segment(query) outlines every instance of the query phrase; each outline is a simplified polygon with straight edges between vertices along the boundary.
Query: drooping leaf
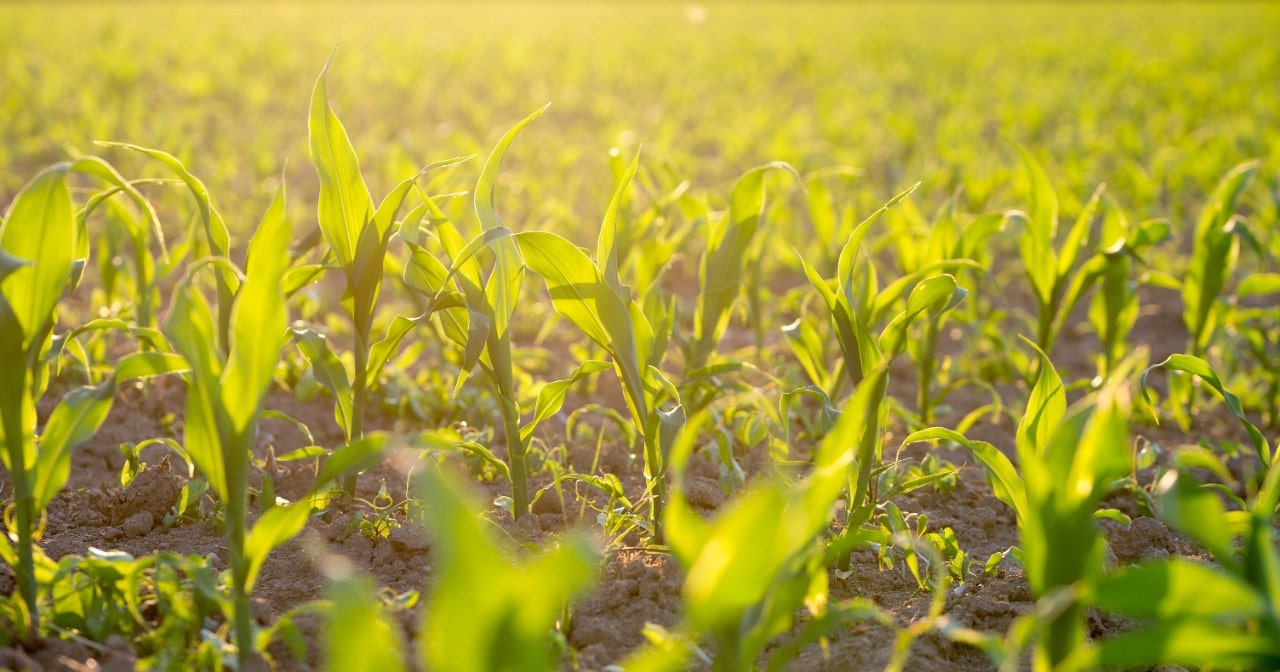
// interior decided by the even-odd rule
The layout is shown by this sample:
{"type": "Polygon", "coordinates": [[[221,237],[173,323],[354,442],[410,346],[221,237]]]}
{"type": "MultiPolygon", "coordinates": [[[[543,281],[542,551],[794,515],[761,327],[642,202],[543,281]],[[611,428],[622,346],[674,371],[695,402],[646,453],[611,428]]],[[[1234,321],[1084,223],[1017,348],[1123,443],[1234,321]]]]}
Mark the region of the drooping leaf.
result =
{"type": "Polygon", "coordinates": [[[298,534],[305,525],[311,511],[310,507],[305,501],[286,506],[274,506],[267,510],[255,523],[245,538],[244,557],[247,567],[245,592],[251,591],[263,563],[270,552],[298,534]]]}

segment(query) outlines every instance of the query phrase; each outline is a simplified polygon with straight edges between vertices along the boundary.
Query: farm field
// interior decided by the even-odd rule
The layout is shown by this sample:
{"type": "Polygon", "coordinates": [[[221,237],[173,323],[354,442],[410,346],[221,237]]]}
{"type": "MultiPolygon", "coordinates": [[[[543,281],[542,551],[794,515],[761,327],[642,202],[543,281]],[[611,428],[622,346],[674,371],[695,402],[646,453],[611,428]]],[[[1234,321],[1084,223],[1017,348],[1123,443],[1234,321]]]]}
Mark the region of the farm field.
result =
{"type": "Polygon", "coordinates": [[[1280,7],[1272,3],[810,2],[195,3],[183,2],[0,2],[0,504],[0,669],[489,670],[1280,670],[1280,48],[1280,7]]]}

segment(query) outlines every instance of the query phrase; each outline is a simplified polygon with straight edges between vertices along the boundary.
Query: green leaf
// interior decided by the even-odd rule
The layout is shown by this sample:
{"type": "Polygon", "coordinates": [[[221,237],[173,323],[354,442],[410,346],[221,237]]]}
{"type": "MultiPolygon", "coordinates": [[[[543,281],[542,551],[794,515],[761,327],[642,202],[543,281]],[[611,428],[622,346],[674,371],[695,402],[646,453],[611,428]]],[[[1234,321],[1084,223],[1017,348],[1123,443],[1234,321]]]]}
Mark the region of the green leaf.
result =
{"type": "Polygon", "coordinates": [[[694,340],[691,363],[692,368],[699,368],[705,364],[721,338],[728,322],[730,311],[743,282],[742,275],[748,249],[764,216],[765,208],[764,175],[771,170],[785,170],[802,183],[802,177],[788,164],[775,162],[752,169],[740,178],[733,187],[729,209],[725,217],[712,227],[699,270],[700,292],[697,299],[694,320],[694,340]]]}
{"type": "Polygon", "coordinates": [[[621,208],[626,191],[637,172],[640,154],[638,150],[634,157],[619,179],[612,198],[604,217],[598,237],[596,259],[597,263],[602,265],[602,273],[606,281],[620,296],[625,298],[619,274],[620,261],[617,240],[617,231],[621,208]]]}
{"type": "Polygon", "coordinates": [[[344,127],[329,105],[327,95],[327,72],[333,57],[331,53],[313,88],[309,118],[309,143],[311,156],[320,180],[320,194],[318,204],[318,219],[323,235],[342,268],[350,269],[354,262],[357,242],[365,225],[375,212],[371,196],[361,175],[357,156],[344,127]]]}
{"type": "Polygon", "coordinates": [[[638,353],[636,331],[647,329],[647,324],[633,321],[628,307],[606,282],[601,272],[582,250],[563,238],[548,232],[523,232],[515,236],[527,266],[544,279],[556,312],[572,321],[580,330],[612,355],[620,369],[628,393],[636,403],[643,404],[643,371],[647,370],[647,353],[638,353]]]}
{"type": "Polygon", "coordinates": [[[226,367],[220,380],[221,402],[235,431],[243,432],[254,422],[271,383],[280,351],[288,338],[288,323],[281,283],[289,265],[288,248],[292,228],[284,212],[284,191],[281,187],[250,242],[246,262],[246,278],[237,294],[232,312],[230,351],[226,367]]]}
{"type": "Polygon", "coordinates": [[[378,381],[382,370],[389,358],[398,351],[400,343],[413,327],[419,324],[417,320],[399,315],[395,314],[384,338],[374,343],[370,351],[367,378],[370,382],[378,381]]]}
{"type": "Polygon", "coordinates": [[[527,441],[541,422],[558,412],[562,406],[566,395],[570,387],[581,379],[612,368],[611,363],[595,360],[588,360],[579,365],[568,378],[546,383],[539,392],[535,406],[534,417],[521,428],[520,441],[527,441]]]}
{"type": "Polygon", "coordinates": [[[1237,566],[1232,546],[1232,535],[1225,522],[1225,510],[1218,496],[1211,491],[1202,487],[1193,479],[1178,472],[1169,472],[1161,481],[1158,501],[1161,520],[1180,532],[1204,545],[1220,563],[1231,569],[1237,566]]]}
{"type": "Polygon", "coordinates": [[[551,105],[548,103],[518,123],[504,135],[491,153],[485,164],[477,184],[474,196],[474,206],[478,219],[485,230],[504,226],[495,209],[495,189],[501,162],[507,150],[519,132],[526,126],[541,115],[551,105]]]}
{"type": "Polygon", "coordinates": [[[335,400],[335,416],[340,427],[350,440],[353,413],[351,386],[346,368],[336,355],[329,347],[325,336],[311,329],[293,329],[292,332],[299,349],[312,365],[316,380],[332,394],[335,400]]]}
{"type": "Polygon", "coordinates": [[[1147,377],[1151,371],[1158,368],[1191,374],[1200,378],[1220,395],[1228,411],[1240,421],[1250,438],[1256,453],[1266,466],[1272,464],[1274,457],[1266,439],[1258,429],[1245,416],[1240,398],[1226,390],[1215,370],[1205,361],[1197,357],[1183,354],[1173,354],[1160,363],[1144,370],[1140,377],[1140,386],[1144,399],[1150,404],[1149,388],[1146,383],[1147,377]]]}
{"type": "Polygon", "coordinates": [[[81,387],[66,394],[49,417],[39,441],[38,455],[33,475],[34,479],[33,495],[35,502],[35,510],[42,510],[65,484],[69,476],[71,452],[78,445],[89,439],[100,427],[110,410],[114,399],[114,381],[109,381],[97,387],[81,387]]]}
{"type": "Polygon", "coordinates": [[[1039,358],[1039,374],[1029,399],[1026,412],[1019,424],[1017,431],[1018,454],[1024,466],[1032,461],[1032,456],[1047,450],[1066,409],[1065,389],[1061,380],[1048,357],[1035,343],[1024,337],[1020,337],[1028,345],[1034,349],[1039,358]]]}
{"type": "Polygon", "coordinates": [[[1259,168],[1259,162],[1252,161],[1236,167],[1221,179],[1197,223],[1191,263],[1186,273],[1182,288],[1184,308],[1183,317],[1191,336],[1195,354],[1202,354],[1217,324],[1217,301],[1233,270],[1238,252],[1238,242],[1231,224],[1239,197],[1259,168]]]}
{"type": "Polygon", "coordinates": [[[1202,564],[1182,558],[1172,558],[1165,561],[1155,562],[1122,570],[1101,580],[1094,593],[1097,604],[1109,610],[1133,617],[1168,622],[1189,618],[1239,619],[1265,618],[1268,612],[1266,600],[1247,583],[1202,564]]]}
{"type": "Polygon", "coordinates": [[[384,434],[370,433],[343,446],[334,450],[329,454],[312,487],[312,491],[317,491],[326,484],[337,479],[345,474],[364,470],[376,465],[382,458],[387,438],[384,434]]]}
{"type": "Polygon", "coordinates": [[[274,506],[266,511],[257,521],[245,539],[244,560],[247,564],[245,591],[250,593],[263,563],[270,552],[298,534],[305,525],[311,511],[310,507],[306,502],[284,506],[274,506]]]}
{"type": "Polygon", "coordinates": [[[958,286],[953,276],[944,274],[930,277],[920,282],[912,291],[908,299],[906,308],[886,326],[879,339],[879,347],[890,358],[895,357],[905,351],[907,344],[907,331],[911,323],[922,313],[935,317],[959,304],[968,292],[958,286]]]}
{"type": "Polygon", "coordinates": [[[1237,296],[1242,298],[1280,293],[1280,273],[1253,273],[1242,279],[1237,287],[1237,296]]]}
{"type": "MultiPolygon", "coordinates": [[[[1018,144],[1017,148],[1022,159],[1027,178],[1030,184],[1030,230],[1039,243],[1044,245],[1045,249],[1052,250],[1058,227],[1058,199],[1052,183],[1041,165],[1025,147],[1018,144]]],[[[1056,266],[1049,270],[1056,270],[1056,266]]]]}
{"type": "Polygon", "coordinates": [[[37,339],[42,340],[51,322],[56,305],[70,285],[76,238],[76,229],[66,177],[70,164],[59,163],[43,170],[18,193],[0,230],[0,244],[7,256],[4,281],[0,288],[24,335],[24,346],[27,350],[38,349],[37,339]],[[14,257],[30,262],[20,266],[14,257]]]}
{"type": "Polygon", "coordinates": [[[1217,669],[1248,669],[1267,670],[1280,668],[1280,638],[1274,634],[1253,633],[1226,627],[1217,621],[1205,619],[1190,619],[1161,623],[1104,640],[1079,649],[1059,669],[1075,671],[1144,667],[1163,663],[1217,669]]]}
{"type": "MultiPolygon", "coordinates": [[[[148,225],[151,236],[159,246],[162,255],[168,255],[164,235],[158,217],[151,203],[127,180],[107,162],[96,156],[87,156],[76,159],[72,164],[72,170],[96,177],[113,186],[112,192],[122,192],[130,198],[142,213],[148,225]]],[[[136,231],[134,235],[146,235],[136,231]]]]}
{"type": "Polygon", "coordinates": [[[1081,250],[1087,242],[1092,221],[1102,205],[1102,199],[1105,189],[1105,185],[1099,185],[1095,190],[1077,218],[1075,222],[1058,248],[1057,274],[1060,278],[1068,276],[1074,266],[1081,250]]]}
{"type": "Polygon", "coordinates": [[[344,569],[340,576],[330,580],[327,591],[331,607],[327,611],[327,632],[326,641],[328,653],[324,668],[336,672],[399,672],[405,669],[404,648],[398,624],[388,616],[370,577],[355,577],[352,570],[344,569]]]}
{"type": "Polygon", "coordinates": [[[981,441],[971,441],[953,430],[937,427],[919,430],[903,440],[903,446],[922,441],[949,441],[969,449],[982,464],[988,472],[996,497],[1013,509],[1019,522],[1019,527],[1023,528],[1029,514],[1025,485],[1019,473],[1010,460],[992,444],[981,441]]]}
{"type": "Polygon", "coordinates": [[[192,368],[189,374],[186,411],[184,419],[184,444],[193,462],[207,477],[219,498],[225,501],[229,495],[222,446],[222,420],[215,404],[223,364],[216,344],[210,341],[209,335],[217,332],[212,313],[204,298],[188,278],[178,288],[163,331],[192,368]]]}
{"type": "Polygon", "coordinates": [[[432,536],[434,582],[428,601],[420,642],[423,668],[445,672],[470,672],[476,670],[505,670],[509,672],[544,672],[556,667],[548,637],[568,600],[583,590],[594,578],[599,557],[584,536],[569,535],[550,551],[520,564],[512,564],[480,516],[471,496],[460,484],[446,478],[438,469],[429,468],[423,476],[424,498],[427,503],[428,530],[432,536]]]}
{"type": "Polygon", "coordinates": [[[117,147],[139,152],[159,161],[179,177],[195,197],[209,245],[214,254],[224,256],[229,255],[230,237],[224,221],[216,209],[212,206],[208,190],[205,185],[188,170],[182,162],[172,155],[163,151],[126,143],[100,142],[96,144],[106,147],[117,147]]]}

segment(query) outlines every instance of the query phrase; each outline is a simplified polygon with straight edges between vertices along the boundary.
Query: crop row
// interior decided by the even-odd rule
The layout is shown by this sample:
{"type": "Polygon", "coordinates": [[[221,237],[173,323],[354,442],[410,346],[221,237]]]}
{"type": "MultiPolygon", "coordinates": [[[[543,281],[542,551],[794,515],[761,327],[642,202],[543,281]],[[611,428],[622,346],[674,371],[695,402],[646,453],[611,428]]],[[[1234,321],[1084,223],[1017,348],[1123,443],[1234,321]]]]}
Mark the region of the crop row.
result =
{"type": "MultiPolygon", "coordinates": [[[[431,194],[421,185],[466,157],[432,163],[375,202],[344,127],[330,106],[324,72],[314,87],[308,122],[311,156],[320,179],[317,249],[297,248],[282,185],[240,257],[205,185],[170,153],[131,145],[106,146],[142,153],[172,175],[131,181],[102,159],[87,156],[40,171],[16,196],[0,227],[0,404],[4,462],[12,488],[0,554],[14,570],[18,589],[0,605],[9,642],[66,632],[89,638],[110,635],[92,622],[105,601],[129,611],[113,627],[132,636],[163,630],[138,601],[189,599],[198,615],[151,653],[192,656],[167,663],[244,667],[276,640],[298,636],[287,619],[266,628],[254,623],[251,596],[262,562],[324,509],[355,498],[357,477],[401,443],[422,449],[428,464],[466,455],[510,484],[499,504],[519,521],[532,502],[530,451],[576,389],[613,374],[622,399],[612,416],[643,465],[643,491],[628,493],[615,473],[561,474],[552,485],[578,480],[610,500],[597,533],[568,533],[548,552],[512,561],[450,471],[428,466],[421,495],[436,564],[419,650],[431,670],[547,669],[558,663],[548,637],[592,580],[600,545],[637,537],[649,551],[670,553],[684,570],[684,622],[673,630],[654,628],[627,670],[684,669],[701,655],[723,671],[784,666],[799,646],[869,619],[897,631],[893,668],[903,666],[911,641],[929,631],[984,648],[996,664],[1014,668],[1028,649],[1036,669],[1066,670],[1170,663],[1265,669],[1280,665],[1280,558],[1275,541],[1280,469],[1266,432],[1280,427],[1280,273],[1276,221],[1248,221],[1240,206],[1260,167],[1247,162],[1223,176],[1187,237],[1188,259],[1167,248],[1176,228],[1162,220],[1133,221],[1101,187],[1064,223],[1054,186],[1031,152],[1022,150],[1027,206],[995,214],[967,215],[954,198],[929,219],[909,203],[910,188],[862,218],[842,198],[850,172],[832,168],[803,176],[786,163],[766,164],[738,178],[723,209],[714,210],[669,176],[615,156],[616,186],[592,250],[554,233],[505,225],[494,206],[502,159],[535,112],[501,137],[470,195],[431,194]],[[180,375],[187,388],[181,440],[169,441],[219,508],[228,557],[224,573],[100,553],[53,562],[38,548],[42,513],[68,481],[72,452],[102,426],[122,384],[180,375]],[[994,494],[1016,514],[1021,544],[982,563],[968,563],[953,537],[910,527],[893,499],[954,477],[954,467],[907,470],[884,456],[893,423],[910,430],[902,445],[939,441],[962,447],[986,470],[994,494]],[[497,418],[489,441],[461,440],[435,428],[407,439],[367,430],[367,415],[413,340],[430,341],[455,374],[451,391],[480,386],[497,418]],[[251,489],[255,440],[268,393],[282,382],[297,390],[304,378],[326,391],[343,437],[340,446],[308,447],[281,459],[324,458],[310,490],[292,502],[276,497],[269,478],[251,489]],[[942,611],[950,588],[1008,555],[1024,570],[1037,606],[1006,633],[985,633],[951,624],[942,611]],[[865,598],[831,602],[829,581],[850,571],[850,554],[866,547],[901,559],[935,599],[929,616],[906,627],[865,598]],[[1204,549],[1213,563],[1176,558],[1111,569],[1097,518],[1129,520],[1104,499],[1127,489],[1154,515],[1204,549]],[[1224,456],[1196,446],[1162,457],[1158,478],[1143,486],[1136,475],[1149,464],[1132,449],[1133,426],[1162,415],[1188,428],[1195,414],[1222,404],[1247,435],[1230,470],[1224,456]],[[1153,366],[1129,338],[1152,289],[1178,296],[1186,348],[1153,366]],[[518,344],[532,315],[571,335],[566,378],[541,382],[522,370],[518,344]],[[714,455],[733,497],[708,520],[693,509],[681,484],[692,453],[714,455]],[[784,225],[790,234],[816,236],[828,254],[797,259],[807,284],[787,297],[772,278],[784,225]],[[196,208],[185,236],[170,244],[147,192],[175,188],[187,191],[196,208]],[[1095,373],[1065,381],[1052,359],[1066,331],[1096,338],[1095,373]],[[1093,606],[1139,619],[1131,633],[1087,642],[1084,613],[1093,606]],[[1016,420],[1015,444],[1001,447],[966,436],[982,418],[1004,414],[1016,420]],[[94,273],[98,317],[67,325],[68,299],[94,273]],[[319,287],[340,289],[341,324],[311,305],[308,321],[290,319],[319,287]],[[36,410],[65,369],[79,369],[91,384],[64,393],[45,418],[36,410]],[[985,389],[992,399],[942,428],[952,392],[985,389]],[[891,374],[910,370],[916,395],[910,407],[890,395],[891,374]],[[779,331],[761,305],[773,300],[794,306],[797,318],[779,331]],[[678,258],[697,239],[703,249],[695,273],[678,276],[678,258]],[[1015,414],[996,383],[1030,390],[1015,414]],[[751,475],[740,460],[755,446],[772,456],[751,475]],[[729,332],[747,333],[755,348],[725,353],[729,332]],[[1001,287],[1030,299],[1011,313],[1001,287]],[[1162,399],[1147,378],[1163,370],[1162,399]],[[783,343],[793,363],[776,364],[783,343]]],[[[310,606],[331,622],[331,669],[399,669],[406,663],[388,609],[357,576],[337,572],[330,600],[310,606]]]]}

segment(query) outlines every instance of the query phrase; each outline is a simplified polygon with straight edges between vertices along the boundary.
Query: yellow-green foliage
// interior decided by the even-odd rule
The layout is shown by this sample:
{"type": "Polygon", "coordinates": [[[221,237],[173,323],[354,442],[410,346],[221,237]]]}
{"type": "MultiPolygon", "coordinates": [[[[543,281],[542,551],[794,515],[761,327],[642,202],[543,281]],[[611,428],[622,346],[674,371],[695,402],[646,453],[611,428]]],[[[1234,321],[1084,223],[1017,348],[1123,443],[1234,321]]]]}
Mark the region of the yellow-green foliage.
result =
{"type": "MultiPolygon", "coordinates": [[[[532,2],[472,3],[249,3],[120,2],[63,8],[57,3],[3,3],[0,15],[0,202],[8,202],[30,175],[69,152],[92,153],[94,140],[121,140],[172,151],[206,180],[236,233],[245,235],[288,162],[292,213],[311,210],[317,185],[308,168],[305,107],[317,67],[340,41],[332,103],[348,127],[374,193],[383,193],[432,159],[486,153],[511,123],[550,100],[554,105],[521,143],[542,148],[511,161],[498,208],[510,221],[524,221],[527,210],[562,227],[596,221],[614,186],[603,159],[609,146],[645,144],[645,155],[673,163],[676,173],[726,196],[735,177],[767,161],[788,161],[802,173],[842,163],[863,168],[859,191],[866,212],[919,178],[924,202],[935,203],[962,186],[968,210],[1010,204],[1019,169],[1005,137],[1036,149],[1064,199],[1085,199],[1099,182],[1139,203],[1134,219],[1198,212],[1189,209],[1232,166],[1247,157],[1280,158],[1280,142],[1265,130],[1280,122],[1279,7],[1272,3],[1193,4],[885,3],[708,3],[701,12],[682,3],[532,2]]],[[[475,178],[458,172],[453,185],[465,190],[475,178]]],[[[1079,212],[1079,204],[1063,200],[1064,212],[1079,212]]]]}

